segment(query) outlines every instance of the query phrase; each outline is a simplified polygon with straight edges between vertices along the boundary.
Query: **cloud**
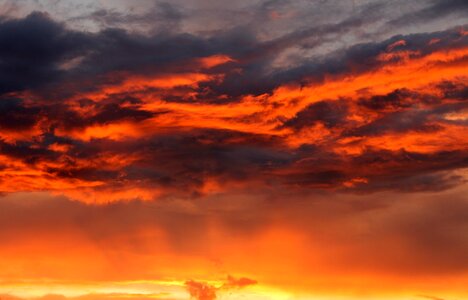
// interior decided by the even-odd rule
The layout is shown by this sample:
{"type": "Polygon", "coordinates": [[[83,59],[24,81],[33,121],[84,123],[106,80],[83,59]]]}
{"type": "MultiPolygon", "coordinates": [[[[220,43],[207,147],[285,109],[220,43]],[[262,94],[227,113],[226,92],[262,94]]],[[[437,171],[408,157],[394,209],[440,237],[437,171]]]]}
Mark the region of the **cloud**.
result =
{"type": "Polygon", "coordinates": [[[387,22],[391,25],[404,26],[408,26],[408,24],[416,24],[420,23],[429,22],[449,16],[460,16],[461,18],[466,17],[468,7],[465,1],[459,0],[450,0],[446,1],[442,0],[433,0],[435,1],[430,1],[430,5],[414,12],[408,13],[387,22]]]}
{"type": "Polygon", "coordinates": [[[205,283],[198,282],[196,281],[190,280],[185,283],[188,291],[193,299],[202,300],[213,300],[217,298],[216,295],[216,288],[205,283]]]}
{"type": "Polygon", "coordinates": [[[243,277],[239,278],[233,278],[235,277],[229,275],[227,279],[227,281],[222,287],[223,289],[242,288],[250,285],[254,285],[257,284],[257,281],[255,280],[243,277]]]}
{"type": "Polygon", "coordinates": [[[433,296],[423,295],[418,295],[418,297],[429,299],[434,300],[444,300],[444,298],[437,297],[433,296]]]}
{"type": "MultiPolygon", "coordinates": [[[[35,12],[22,18],[3,20],[0,24],[0,36],[9,46],[0,52],[5,81],[0,104],[2,111],[0,192],[52,190],[82,201],[152,200],[170,197],[195,198],[227,191],[234,187],[246,190],[256,186],[279,186],[363,192],[390,189],[411,191],[448,188],[464,182],[463,176],[448,174],[466,166],[464,140],[454,140],[465,128],[466,90],[463,69],[468,38],[458,27],[441,31],[394,36],[385,40],[340,47],[319,56],[301,58],[299,64],[272,66],[278,56],[305,42],[308,50],[323,46],[331,39],[371,22],[354,15],[335,23],[326,23],[289,31],[269,39],[261,38],[257,31],[238,27],[203,34],[178,32],[163,33],[139,32],[109,27],[96,32],[88,32],[72,29],[42,13],[35,12]],[[440,157],[443,161],[438,167],[422,157],[440,157]],[[374,169],[369,170],[361,164],[371,156],[374,169]],[[49,39],[30,38],[37,31],[49,39]],[[400,168],[405,164],[412,166],[404,175],[400,168]],[[404,155],[413,159],[408,162],[403,160],[404,155]],[[457,167],[452,162],[452,155],[457,160],[457,167]],[[404,177],[408,186],[399,179],[404,177]]],[[[161,3],[155,11],[176,9],[161,3]]]]}
{"type": "Polygon", "coordinates": [[[199,300],[213,300],[218,298],[216,294],[218,290],[228,291],[234,289],[238,289],[257,284],[258,281],[243,277],[237,279],[229,275],[225,283],[223,283],[220,287],[216,287],[209,284],[192,280],[186,281],[185,285],[192,298],[199,300]]]}
{"type": "Polygon", "coordinates": [[[16,130],[21,131],[30,129],[39,121],[40,117],[40,107],[29,107],[25,106],[22,100],[17,98],[7,99],[9,98],[0,100],[0,127],[4,130],[16,130]]]}
{"type": "Polygon", "coordinates": [[[35,12],[22,19],[5,19],[0,22],[0,44],[7,45],[0,50],[0,56],[2,59],[0,65],[0,94],[34,88],[38,88],[55,80],[59,79],[63,72],[60,68],[61,64],[74,57],[85,52],[87,44],[87,40],[84,34],[76,32],[68,31],[62,25],[51,20],[48,15],[44,13],[35,12]]]}
{"type": "Polygon", "coordinates": [[[343,124],[348,113],[346,103],[345,101],[341,101],[324,101],[318,102],[311,104],[304,109],[297,113],[295,117],[285,122],[284,126],[293,128],[297,130],[305,127],[309,127],[319,122],[323,123],[324,126],[332,128],[332,127],[339,126],[343,124]]]}
{"type": "Polygon", "coordinates": [[[406,89],[397,89],[385,95],[374,95],[368,98],[364,98],[359,100],[359,104],[367,108],[374,110],[383,110],[387,109],[392,110],[397,110],[407,108],[415,104],[414,98],[421,98],[418,94],[406,89]]]}
{"type": "Polygon", "coordinates": [[[141,28],[144,28],[148,31],[156,31],[160,33],[165,32],[174,32],[179,26],[181,21],[185,16],[180,7],[167,2],[156,2],[142,13],[123,12],[119,10],[102,8],[96,10],[90,13],[87,13],[77,17],[73,17],[68,20],[69,22],[90,21],[97,23],[100,28],[112,27],[133,28],[137,26],[141,28]]]}

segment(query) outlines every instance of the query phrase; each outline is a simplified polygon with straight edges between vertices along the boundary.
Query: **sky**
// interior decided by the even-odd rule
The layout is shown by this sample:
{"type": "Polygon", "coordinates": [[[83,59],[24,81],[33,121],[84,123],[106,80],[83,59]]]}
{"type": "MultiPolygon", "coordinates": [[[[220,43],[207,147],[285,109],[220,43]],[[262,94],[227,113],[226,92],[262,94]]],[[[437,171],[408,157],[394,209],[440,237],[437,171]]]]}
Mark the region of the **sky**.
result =
{"type": "Polygon", "coordinates": [[[0,0],[0,300],[353,300],[468,300],[468,2],[464,0],[329,0],[238,0],[109,1],[0,0]]]}

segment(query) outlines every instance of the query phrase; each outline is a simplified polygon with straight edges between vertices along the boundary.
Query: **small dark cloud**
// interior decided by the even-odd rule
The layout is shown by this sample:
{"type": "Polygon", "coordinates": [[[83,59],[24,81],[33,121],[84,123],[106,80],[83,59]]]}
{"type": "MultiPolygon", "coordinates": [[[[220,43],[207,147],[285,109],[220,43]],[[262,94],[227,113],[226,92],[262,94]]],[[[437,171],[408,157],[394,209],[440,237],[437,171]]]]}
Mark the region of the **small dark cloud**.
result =
{"type": "Polygon", "coordinates": [[[437,84],[437,86],[443,94],[444,98],[453,99],[457,100],[464,101],[468,100],[468,85],[462,82],[444,81],[437,84]]]}
{"type": "Polygon", "coordinates": [[[50,150],[45,148],[39,147],[33,142],[26,142],[24,141],[12,143],[8,143],[0,139],[0,153],[8,157],[20,160],[28,164],[33,165],[39,162],[46,160],[53,160],[58,158],[57,154],[50,150]]]}
{"type": "Polygon", "coordinates": [[[361,176],[369,180],[364,184],[356,186],[357,190],[396,190],[406,192],[438,191],[450,188],[460,184],[464,183],[465,179],[461,176],[450,172],[452,170],[463,168],[468,166],[468,154],[464,151],[443,151],[432,153],[421,153],[402,150],[398,151],[390,151],[369,149],[362,154],[351,159],[351,166],[359,166],[360,171],[355,170],[352,174],[355,176],[361,176]]]}
{"type": "Polygon", "coordinates": [[[305,127],[309,127],[317,123],[321,123],[327,127],[331,128],[342,125],[346,122],[346,117],[348,112],[348,108],[345,100],[339,100],[335,101],[322,101],[311,104],[304,109],[297,113],[293,118],[288,120],[284,122],[284,126],[299,130],[305,127]]]}
{"type": "Polygon", "coordinates": [[[6,130],[27,130],[32,128],[38,122],[41,117],[40,113],[42,108],[36,107],[27,107],[24,102],[20,99],[16,98],[0,98],[0,128],[6,130]]]}
{"type": "Polygon", "coordinates": [[[415,98],[419,98],[419,95],[407,89],[397,89],[385,95],[374,95],[368,98],[364,98],[359,100],[359,104],[369,109],[374,110],[380,110],[389,109],[391,110],[408,108],[415,104],[415,98]]]}
{"type": "Polygon", "coordinates": [[[432,114],[431,111],[414,109],[416,110],[404,111],[399,111],[390,113],[370,122],[370,123],[354,128],[348,130],[343,134],[346,136],[377,136],[386,133],[402,133],[411,131],[418,132],[435,132],[443,128],[435,122],[431,122],[430,118],[432,114]]]}

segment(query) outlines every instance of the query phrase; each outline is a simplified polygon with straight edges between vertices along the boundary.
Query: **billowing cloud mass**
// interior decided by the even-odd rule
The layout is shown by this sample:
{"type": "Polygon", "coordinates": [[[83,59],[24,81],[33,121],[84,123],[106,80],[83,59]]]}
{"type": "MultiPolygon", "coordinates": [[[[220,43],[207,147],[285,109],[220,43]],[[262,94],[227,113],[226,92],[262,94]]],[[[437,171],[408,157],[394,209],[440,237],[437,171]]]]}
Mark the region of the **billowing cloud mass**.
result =
{"type": "Polygon", "coordinates": [[[443,189],[461,183],[464,178],[450,174],[456,169],[467,167],[466,140],[462,137],[466,127],[466,61],[468,37],[463,26],[435,32],[400,35],[377,42],[361,43],[333,51],[289,68],[272,68],[275,58],[304,39],[321,39],[351,27],[348,23],[321,26],[319,35],[311,30],[293,32],[264,42],[250,32],[230,31],[203,36],[181,33],[142,35],[115,28],[89,33],[69,29],[44,13],[34,12],[20,19],[6,19],[0,25],[0,38],[4,60],[0,68],[2,117],[1,149],[2,159],[1,190],[5,192],[53,190],[87,202],[102,202],[137,199],[151,200],[170,195],[196,196],[227,189],[233,185],[274,185],[355,191],[392,189],[399,190],[443,189]]]}
{"type": "Polygon", "coordinates": [[[468,173],[468,1],[215,1],[62,1],[6,1],[0,2],[0,234],[4,245],[0,251],[0,295],[27,299],[54,294],[64,298],[111,297],[186,299],[307,299],[311,297],[392,297],[399,293],[410,293],[410,298],[460,299],[468,295],[460,283],[468,278],[467,202],[465,195],[468,173]],[[31,294],[14,292],[26,284],[33,286],[31,294]]]}

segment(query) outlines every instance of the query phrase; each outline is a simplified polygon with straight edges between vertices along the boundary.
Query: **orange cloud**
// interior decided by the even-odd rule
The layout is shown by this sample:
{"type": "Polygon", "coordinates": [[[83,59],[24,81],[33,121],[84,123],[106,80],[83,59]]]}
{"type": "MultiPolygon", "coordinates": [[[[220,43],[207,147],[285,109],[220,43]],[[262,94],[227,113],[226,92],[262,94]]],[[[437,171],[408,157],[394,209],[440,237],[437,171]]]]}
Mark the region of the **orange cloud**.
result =
{"type": "MultiPolygon", "coordinates": [[[[465,127],[461,113],[466,64],[467,49],[462,47],[423,54],[419,49],[410,53],[402,49],[408,45],[400,40],[387,47],[388,51],[379,55],[397,55],[385,58],[376,58],[383,64],[372,70],[328,77],[322,82],[312,82],[305,86],[284,85],[275,89],[271,95],[247,95],[232,103],[210,103],[171,101],[164,99],[181,86],[189,86],[195,98],[200,91],[195,90],[202,81],[209,81],[220,74],[190,73],[168,74],[155,77],[126,75],[122,74],[118,84],[100,86],[98,91],[79,96],[89,99],[82,103],[69,98],[58,117],[44,111],[40,122],[30,128],[26,138],[4,132],[3,159],[5,166],[0,172],[3,179],[0,189],[4,192],[50,190],[64,193],[75,199],[96,199],[88,202],[139,199],[149,200],[159,198],[177,191],[186,190],[188,195],[200,195],[221,192],[237,185],[247,187],[239,178],[245,176],[255,185],[270,180],[290,181],[308,175],[301,183],[321,188],[354,189],[372,185],[380,176],[351,162],[371,151],[391,151],[397,153],[402,150],[423,155],[437,155],[441,152],[465,153],[468,141],[462,137],[465,127]],[[312,158],[297,156],[297,149],[312,144],[335,156],[333,166],[322,163],[313,171],[304,170],[305,162],[312,158]],[[45,144],[45,150],[39,144],[48,142],[44,136],[32,137],[39,130],[44,134],[52,127],[54,136],[63,140],[45,144]],[[120,94],[139,98],[137,102],[128,100],[116,104],[110,99],[120,94]],[[245,167],[242,171],[224,161],[234,157],[245,167]],[[349,174],[337,165],[348,165],[355,170],[361,170],[356,174],[349,174]],[[132,179],[132,172],[137,169],[146,170],[140,174],[151,174],[132,179]],[[258,151],[269,157],[256,159],[249,151],[258,151]],[[35,153],[28,159],[23,153],[35,153]],[[196,155],[205,155],[201,160],[196,155]],[[238,172],[247,173],[239,177],[238,172]],[[125,185],[126,191],[118,187],[125,185]]],[[[214,56],[198,63],[210,68],[231,61],[228,57],[214,56]]],[[[34,106],[22,107],[19,102],[13,109],[18,118],[26,118],[23,114],[42,109],[34,106]]],[[[439,166],[436,171],[451,170],[454,166],[439,166]]]]}
{"type": "Polygon", "coordinates": [[[186,281],[185,285],[190,294],[194,299],[201,300],[212,300],[217,299],[216,291],[221,290],[230,291],[228,290],[237,289],[244,288],[244,287],[257,284],[258,281],[247,278],[239,278],[237,279],[229,275],[225,283],[223,283],[220,287],[216,287],[207,283],[199,282],[192,280],[186,281]]]}
{"type": "Polygon", "coordinates": [[[188,290],[190,294],[193,299],[202,300],[212,300],[216,299],[216,288],[205,283],[198,282],[191,280],[185,283],[188,290]]]}

